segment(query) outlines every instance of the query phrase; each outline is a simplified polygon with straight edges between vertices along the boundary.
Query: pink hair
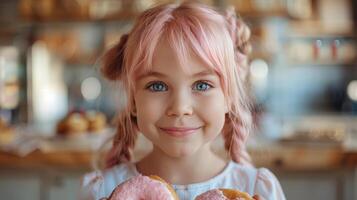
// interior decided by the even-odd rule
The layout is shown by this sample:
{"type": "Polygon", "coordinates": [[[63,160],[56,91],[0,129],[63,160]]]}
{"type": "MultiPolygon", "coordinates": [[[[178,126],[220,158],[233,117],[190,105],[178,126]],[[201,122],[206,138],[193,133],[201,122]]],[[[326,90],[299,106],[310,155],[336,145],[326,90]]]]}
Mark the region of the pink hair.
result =
{"type": "Polygon", "coordinates": [[[185,2],[179,5],[173,4],[161,5],[143,12],[136,21],[133,28],[129,34],[122,37],[118,44],[110,49],[104,56],[102,72],[109,79],[122,81],[128,99],[126,108],[119,115],[117,132],[114,138],[113,145],[105,160],[108,167],[131,160],[130,150],[134,147],[138,132],[136,118],[131,115],[134,109],[133,99],[134,83],[136,77],[151,70],[153,57],[156,47],[161,40],[167,40],[184,66],[184,62],[192,53],[197,56],[219,75],[229,110],[224,127],[222,131],[225,141],[225,147],[235,162],[246,164],[250,164],[250,159],[245,147],[245,143],[252,126],[252,120],[247,90],[245,86],[245,78],[247,69],[246,58],[249,47],[248,41],[250,34],[249,29],[241,20],[237,20],[234,11],[230,10],[224,16],[206,5],[190,2],[185,2]]]}

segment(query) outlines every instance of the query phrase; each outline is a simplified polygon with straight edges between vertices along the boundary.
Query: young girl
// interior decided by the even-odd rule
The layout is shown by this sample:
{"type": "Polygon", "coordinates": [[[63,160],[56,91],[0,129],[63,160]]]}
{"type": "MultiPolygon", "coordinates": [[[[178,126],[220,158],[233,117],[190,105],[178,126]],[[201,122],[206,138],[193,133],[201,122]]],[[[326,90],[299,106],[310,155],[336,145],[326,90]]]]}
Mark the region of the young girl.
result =
{"type": "Polygon", "coordinates": [[[208,6],[196,3],[185,2],[179,5],[171,4],[158,6],[148,10],[139,16],[131,32],[121,38],[120,42],[106,53],[102,70],[105,76],[112,80],[120,80],[124,86],[127,98],[127,106],[119,115],[118,125],[112,148],[107,158],[107,169],[86,175],[83,180],[84,194],[96,199],[109,196],[115,186],[136,175],[157,175],[172,184],[181,200],[190,200],[209,189],[220,188],[238,189],[251,195],[258,194],[262,199],[273,200],[285,199],[279,182],[269,170],[263,168],[257,169],[253,167],[245,148],[245,144],[252,125],[249,101],[245,86],[247,71],[246,55],[250,47],[248,41],[250,33],[246,25],[236,17],[232,9],[223,15],[208,6]],[[132,150],[139,131],[153,143],[153,150],[141,160],[135,163],[130,162],[132,150]],[[223,134],[226,149],[231,157],[230,161],[225,160],[213,153],[210,146],[219,134],[223,134]]]}

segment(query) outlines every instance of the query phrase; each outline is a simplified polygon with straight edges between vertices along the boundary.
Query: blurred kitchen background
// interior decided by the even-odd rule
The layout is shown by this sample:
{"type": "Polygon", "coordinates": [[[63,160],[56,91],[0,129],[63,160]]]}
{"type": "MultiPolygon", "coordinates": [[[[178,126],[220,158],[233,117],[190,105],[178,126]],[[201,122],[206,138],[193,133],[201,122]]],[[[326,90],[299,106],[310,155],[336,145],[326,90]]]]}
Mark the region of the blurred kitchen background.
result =
{"type": "MultiPolygon", "coordinates": [[[[116,113],[125,103],[125,95],[121,92],[119,83],[111,83],[102,78],[99,71],[100,57],[105,50],[119,40],[121,35],[129,31],[137,14],[155,4],[176,1],[164,0],[0,0],[0,199],[13,200],[17,199],[42,200],[77,199],[80,177],[95,166],[93,159],[101,146],[113,133],[116,113]]],[[[248,147],[255,165],[272,169],[279,179],[288,199],[357,200],[357,1],[351,0],[201,0],[222,10],[232,4],[251,29],[253,50],[250,62],[250,81],[252,92],[256,97],[254,108],[254,116],[257,127],[251,135],[248,147]]],[[[141,137],[135,151],[140,157],[151,145],[141,137]]],[[[215,146],[218,153],[222,153],[222,143],[218,140],[215,146]]]]}

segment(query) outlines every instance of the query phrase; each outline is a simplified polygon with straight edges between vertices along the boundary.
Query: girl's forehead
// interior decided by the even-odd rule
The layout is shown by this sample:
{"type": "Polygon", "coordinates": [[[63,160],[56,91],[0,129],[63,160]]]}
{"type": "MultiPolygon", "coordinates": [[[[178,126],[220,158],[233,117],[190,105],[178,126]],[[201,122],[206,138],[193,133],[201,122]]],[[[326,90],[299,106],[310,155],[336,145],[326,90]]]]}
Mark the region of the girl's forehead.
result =
{"type": "Polygon", "coordinates": [[[168,64],[172,62],[178,62],[179,60],[179,56],[178,56],[176,51],[167,43],[169,42],[159,42],[155,49],[155,50],[152,56],[153,56],[152,61],[152,68],[153,68],[157,65],[164,64],[168,64]]]}
{"type": "Polygon", "coordinates": [[[164,40],[159,42],[155,50],[153,55],[152,66],[150,67],[148,72],[153,71],[164,71],[177,70],[181,70],[188,74],[194,74],[203,71],[214,71],[204,60],[197,56],[191,48],[187,48],[178,49],[172,46],[168,40],[164,40]]]}

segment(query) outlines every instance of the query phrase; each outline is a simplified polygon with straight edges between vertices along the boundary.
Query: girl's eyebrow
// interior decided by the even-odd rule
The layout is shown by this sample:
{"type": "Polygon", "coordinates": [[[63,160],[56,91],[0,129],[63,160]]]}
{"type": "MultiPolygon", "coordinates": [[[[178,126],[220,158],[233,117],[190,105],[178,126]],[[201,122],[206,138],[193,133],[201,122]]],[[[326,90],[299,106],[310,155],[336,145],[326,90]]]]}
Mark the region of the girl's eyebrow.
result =
{"type": "Polygon", "coordinates": [[[140,79],[146,78],[151,76],[156,77],[166,77],[166,75],[162,73],[154,71],[149,71],[151,72],[143,74],[139,76],[138,76],[137,80],[142,80],[140,79]]]}
{"type": "MultiPolygon", "coordinates": [[[[160,72],[154,71],[149,71],[151,72],[142,75],[137,78],[139,79],[146,78],[151,76],[158,77],[167,77],[167,75],[160,72]]],[[[199,72],[192,75],[192,77],[208,76],[209,75],[215,76],[217,74],[214,71],[210,70],[206,70],[199,72]]]]}
{"type": "Polygon", "coordinates": [[[211,75],[215,76],[216,74],[214,71],[210,70],[206,70],[193,74],[193,77],[197,77],[211,75]]]}

